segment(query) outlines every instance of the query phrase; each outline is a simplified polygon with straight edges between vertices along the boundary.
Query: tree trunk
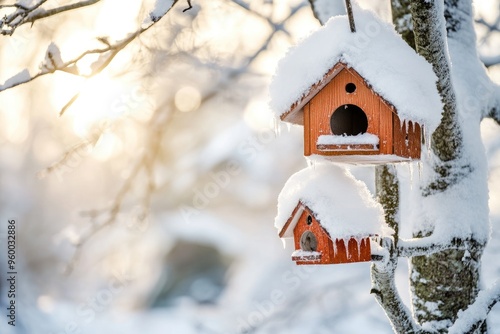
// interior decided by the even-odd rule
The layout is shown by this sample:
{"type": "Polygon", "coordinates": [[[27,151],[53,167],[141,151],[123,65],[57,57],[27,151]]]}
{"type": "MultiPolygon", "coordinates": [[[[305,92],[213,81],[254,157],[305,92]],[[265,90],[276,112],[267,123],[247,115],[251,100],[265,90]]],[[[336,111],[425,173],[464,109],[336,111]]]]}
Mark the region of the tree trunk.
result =
{"type": "MultiPolygon", "coordinates": [[[[443,5],[436,1],[427,2],[412,0],[411,5],[416,50],[431,63],[438,78],[437,87],[443,101],[444,107],[442,120],[440,125],[432,136],[432,150],[435,158],[429,163],[436,173],[437,177],[423,185],[423,196],[432,196],[447,189],[458,182],[470,172],[470,168],[461,158],[463,145],[461,128],[458,119],[457,105],[451,79],[451,72],[446,41],[443,5]]],[[[410,282],[414,315],[419,323],[442,333],[446,333],[448,327],[452,325],[456,319],[460,310],[465,310],[475,299],[478,293],[480,262],[483,247],[474,242],[470,242],[468,250],[448,250],[425,256],[413,257],[411,263],[410,282]]],[[[413,237],[423,237],[432,234],[432,230],[416,230],[413,237]]]]}

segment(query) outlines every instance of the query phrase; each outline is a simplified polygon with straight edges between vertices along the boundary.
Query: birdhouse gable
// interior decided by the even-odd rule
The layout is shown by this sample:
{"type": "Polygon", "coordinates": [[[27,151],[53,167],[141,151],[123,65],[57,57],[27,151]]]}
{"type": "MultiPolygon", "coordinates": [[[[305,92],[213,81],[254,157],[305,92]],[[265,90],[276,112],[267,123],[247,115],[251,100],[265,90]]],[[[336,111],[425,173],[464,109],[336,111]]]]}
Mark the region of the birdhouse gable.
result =
{"type": "Polygon", "coordinates": [[[328,232],[322,228],[320,222],[316,218],[313,211],[305,205],[300,201],[299,201],[296,206],[289,218],[279,233],[279,238],[289,238],[294,237],[294,230],[297,228],[302,228],[306,226],[317,229],[321,229],[323,233],[328,236],[328,232]]]}
{"type": "Polygon", "coordinates": [[[321,91],[325,90],[327,99],[343,96],[347,96],[350,100],[355,101],[364,98],[363,95],[375,95],[376,99],[380,99],[384,104],[388,106],[391,111],[395,112],[395,108],[387,101],[375,92],[372,88],[356,70],[343,62],[337,62],[323,77],[320,81],[314,84],[308,89],[307,94],[303,95],[299,100],[292,104],[287,111],[279,116],[282,121],[298,125],[304,125],[304,108],[311,100],[313,104],[324,103],[326,101],[314,101],[316,97],[321,91]]]}

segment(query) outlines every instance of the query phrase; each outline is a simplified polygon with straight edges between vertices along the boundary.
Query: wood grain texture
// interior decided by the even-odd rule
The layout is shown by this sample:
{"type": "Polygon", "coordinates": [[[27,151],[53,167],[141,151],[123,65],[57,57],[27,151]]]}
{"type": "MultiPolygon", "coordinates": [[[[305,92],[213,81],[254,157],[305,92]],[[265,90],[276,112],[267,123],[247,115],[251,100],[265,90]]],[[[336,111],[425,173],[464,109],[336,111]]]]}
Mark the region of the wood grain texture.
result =
{"type": "MultiPolygon", "coordinates": [[[[387,106],[383,109],[386,114],[381,116],[381,98],[373,92],[360,75],[352,69],[344,68],[319,92],[313,97],[309,103],[309,121],[310,127],[304,129],[305,132],[310,132],[308,154],[327,155],[372,155],[381,153],[379,148],[373,149],[373,145],[366,146],[362,143],[358,147],[348,146],[339,146],[334,148],[322,145],[316,145],[317,139],[322,135],[331,135],[332,131],[330,125],[330,120],[333,113],[341,106],[352,104],[362,109],[366,116],[368,123],[367,133],[378,135],[381,142],[391,142],[392,138],[380,138],[380,119],[385,117],[392,118],[392,111],[387,106]],[[355,92],[349,93],[346,90],[346,85],[351,83],[356,86],[355,92]]],[[[383,134],[387,136],[391,134],[388,128],[383,134]]],[[[389,152],[383,154],[393,154],[389,152]]]]}
{"type": "Polygon", "coordinates": [[[301,237],[303,233],[307,231],[311,231],[315,236],[317,240],[317,250],[315,251],[322,253],[321,259],[317,260],[305,261],[297,261],[297,264],[327,264],[332,263],[332,248],[329,247],[330,243],[329,244],[330,239],[327,232],[323,228],[316,219],[309,208],[306,205],[294,229],[294,243],[296,251],[301,249],[300,242],[301,237]],[[307,219],[308,215],[312,217],[312,222],[309,226],[307,223],[307,219]]]}
{"type": "Polygon", "coordinates": [[[312,146],[311,139],[311,131],[307,131],[306,129],[310,129],[311,128],[310,115],[310,105],[308,102],[304,107],[304,156],[310,156],[311,154],[311,144],[312,146]]]}

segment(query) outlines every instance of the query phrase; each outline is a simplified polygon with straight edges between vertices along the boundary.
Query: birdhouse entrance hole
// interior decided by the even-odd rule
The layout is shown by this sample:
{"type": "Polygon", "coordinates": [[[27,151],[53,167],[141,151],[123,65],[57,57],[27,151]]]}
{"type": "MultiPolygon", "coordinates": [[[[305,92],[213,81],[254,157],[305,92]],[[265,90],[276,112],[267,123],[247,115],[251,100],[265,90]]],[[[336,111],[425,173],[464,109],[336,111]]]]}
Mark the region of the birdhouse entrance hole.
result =
{"type": "Polygon", "coordinates": [[[345,87],[346,92],[350,94],[351,93],[355,92],[356,88],[356,85],[353,83],[348,83],[345,87]]]}
{"type": "Polygon", "coordinates": [[[368,128],[368,120],[366,115],[362,109],[355,105],[351,104],[346,104],[337,108],[334,112],[331,117],[330,123],[332,132],[335,135],[342,135],[353,136],[365,133],[368,128]]]}
{"type": "Polygon", "coordinates": [[[300,246],[303,251],[316,251],[317,249],[317,240],[314,234],[310,231],[305,231],[302,235],[300,241],[300,246]]]}

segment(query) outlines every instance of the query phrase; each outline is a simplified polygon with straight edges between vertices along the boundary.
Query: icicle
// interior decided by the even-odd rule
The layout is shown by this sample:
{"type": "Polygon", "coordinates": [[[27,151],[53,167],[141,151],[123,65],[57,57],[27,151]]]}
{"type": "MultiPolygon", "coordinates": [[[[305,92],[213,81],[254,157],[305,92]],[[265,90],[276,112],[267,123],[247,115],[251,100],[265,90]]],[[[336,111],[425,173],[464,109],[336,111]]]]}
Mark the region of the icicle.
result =
{"type": "Polygon", "coordinates": [[[349,239],[346,239],[345,236],[342,240],[342,241],[344,244],[346,252],[346,258],[349,259],[349,239]]]}
{"type": "Polygon", "coordinates": [[[281,125],[280,121],[278,121],[277,117],[273,117],[274,127],[274,131],[276,139],[280,134],[281,132],[281,128],[280,125],[281,125]]]}
{"type": "Polygon", "coordinates": [[[282,238],[281,240],[283,245],[283,248],[286,249],[286,239],[282,238]]]}
{"type": "Polygon", "coordinates": [[[409,169],[410,185],[410,190],[413,190],[413,165],[412,163],[408,163],[409,169]]]}
{"type": "Polygon", "coordinates": [[[333,241],[333,246],[334,256],[337,255],[338,251],[337,246],[338,239],[335,239],[334,243],[333,241]]]}
{"type": "Polygon", "coordinates": [[[291,123],[286,123],[288,133],[290,133],[291,129],[291,123]]]}
{"type": "Polygon", "coordinates": [[[422,171],[423,165],[421,161],[418,161],[417,165],[418,164],[419,179],[422,179],[422,171]]]}
{"type": "Polygon", "coordinates": [[[424,130],[424,133],[425,143],[427,151],[427,156],[430,160],[431,154],[431,137],[432,135],[427,133],[427,132],[424,127],[423,132],[424,130]]]}
{"type": "Polygon", "coordinates": [[[358,249],[357,247],[358,251],[358,259],[362,258],[361,257],[361,248],[362,240],[364,239],[356,238],[358,249]]]}

